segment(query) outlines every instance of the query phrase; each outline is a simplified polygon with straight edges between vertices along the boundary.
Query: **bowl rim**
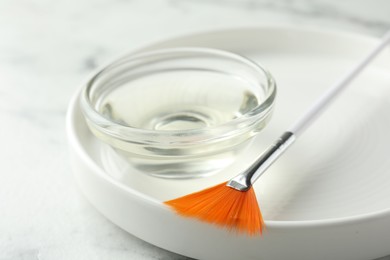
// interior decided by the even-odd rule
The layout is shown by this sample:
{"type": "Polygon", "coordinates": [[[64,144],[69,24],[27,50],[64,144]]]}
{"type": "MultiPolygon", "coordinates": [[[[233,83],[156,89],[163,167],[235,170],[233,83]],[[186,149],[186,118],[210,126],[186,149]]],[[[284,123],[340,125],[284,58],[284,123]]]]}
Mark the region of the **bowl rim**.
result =
{"type": "Polygon", "coordinates": [[[245,131],[260,120],[268,115],[272,110],[275,100],[277,92],[276,82],[270,72],[258,63],[242,55],[228,51],[217,49],[202,47],[177,47],[175,48],[167,48],[150,51],[133,52],[127,53],[114,60],[109,62],[102,66],[89,76],[86,81],[82,86],[81,96],[80,100],[82,112],[92,125],[100,131],[108,135],[115,137],[124,141],[137,139],[141,136],[153,136],[153,141],[160,143],[188,145],[188,136],[198,136],[196,143],[204,142],[206,140],[220,139],[228,135],[227,133],[235,132],[236,135],[245,131]],[[164,54],[172,52],[186,52],[206,54],[211,54],[215,56],[224,57],[237,61],[254,69],[256,73],[260,73],[265,76],[267,83],[267,91],[265,96],[257,106],[246,113],[227,122],[213,126],[209,126],[205,128],[180,130],[160,130],[140,128],[122,125],[106,118],[97,111],[90,102],[88,91],[93,85],[95,80],[111,66],[119,64],[124,60],[134,60],[143,58],[152,55],[164,54]]]}

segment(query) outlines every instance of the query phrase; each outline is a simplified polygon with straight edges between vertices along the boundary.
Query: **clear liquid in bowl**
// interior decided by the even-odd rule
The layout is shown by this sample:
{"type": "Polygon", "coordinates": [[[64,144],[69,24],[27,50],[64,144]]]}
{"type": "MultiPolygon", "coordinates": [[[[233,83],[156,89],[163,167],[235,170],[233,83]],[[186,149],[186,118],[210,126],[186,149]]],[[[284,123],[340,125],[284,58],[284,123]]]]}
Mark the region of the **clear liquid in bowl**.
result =
{"type": "MultiPolygon", "coordinates": [[[[183,69],[181,70],[165,70],[123,80],[120,84],[101,95],[95,104],[97,110],[108,119],[122,125],[138,129],[155,130],[167,133],[171,132],[176,134],[181,131],[186,135],[188,130],[198,130],[204,133],[208,133],[212,127],[222,125],[242,116],[257,107],[265,97],[265,93],[252,83],[231,74],[207,70],[183,69]]],[[[216,141],[199,141],[198,137],[189,137],[185,144],[178,145],[174,143],[163,146],[156,142],[152,134],[148,140],[121,143],[121,149],[115,149],[118,155],[125,158],[135,168],[150,175],[167,178],[189,178],[210,175],[227,166],[233,162],[242,148],[247,146],[254,132],[250,131],[245,134],[239,134],[232,138],[226,132],[226,137],[216,141]]],[[[100,135],[102,139],[108,141],[109,135],[100,135]]]]}
{"type": "Polygon", "coordinates": [[[257,106],[263,97],[254,94],[249,83],[240,78],[231,75],[218,72],[199,70],[182,70],[178,71],[165,71],[137,78],[122,85],[111,91],[98,102],[98,110],[109,119],[126,126],[144,129],[170,131],[206,128],[223,124],[241,116],[257,106]]]}

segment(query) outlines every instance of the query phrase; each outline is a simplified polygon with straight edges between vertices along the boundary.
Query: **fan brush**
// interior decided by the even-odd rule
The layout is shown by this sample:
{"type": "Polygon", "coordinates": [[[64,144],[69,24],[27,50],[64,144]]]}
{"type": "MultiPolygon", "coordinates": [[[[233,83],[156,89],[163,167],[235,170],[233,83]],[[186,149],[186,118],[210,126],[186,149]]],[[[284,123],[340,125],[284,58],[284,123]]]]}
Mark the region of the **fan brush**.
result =
{"type": "Polygon", "coordinates": [[[238,233],[245,233],[251,236],[262,235],[265,226],[256,196],[252,186],[259,178],[301,134],[324,110],[374,58],[381,52],[390,41],[390,30],[384,36],[379,44],[364,58],[339,80],[332,85],[307,111],[262,154],[256,160],[252,165],[243,172],[228,181],[204,190],[171,200],[164,202],[182,216],[195,218],[219,226],[238,233]]]}

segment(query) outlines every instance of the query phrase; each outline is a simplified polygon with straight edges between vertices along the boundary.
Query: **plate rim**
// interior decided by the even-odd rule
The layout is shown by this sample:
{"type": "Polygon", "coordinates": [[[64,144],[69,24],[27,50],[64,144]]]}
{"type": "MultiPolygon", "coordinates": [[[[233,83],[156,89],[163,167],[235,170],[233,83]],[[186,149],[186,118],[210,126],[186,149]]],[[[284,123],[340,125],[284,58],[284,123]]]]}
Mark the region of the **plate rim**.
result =
{"type": "MultiPolygon", "coordinates": [[[[347,31],[328,29],[317,29],[309,27],[299,27],[288,25],[265,25],[261,26],[256,26],[234,27],[206,30],[201,30],[189,33],[177,34],[176,36],[158,40],[136,46],[119,54],[92,71],[79,86],[69,102],[66,117],[66,130],[68,142],[78,153],[81,158],[92,170],[96,174],[112,185],[131,196],[141,199],[145,202],[161,210],[170,211],[162,202],[154,198],[136,190],[116,180],[105,172],[102,168],[98,166],[94,160],[90,157],[85,148],[79,140],[80,136],[77,134],[76,127],[77,115],[82,112],[79,109],[79,98],[83,85],[94,75],[108,65],[124,56],[136,53],[160,45],[190,37],[207,37],[207,35],[218,33],[233,33],[244,30],[252,31],[269,30],[278,30],[293,31],[308,34],[328,35],[332,37],[344,37],[357,39],[374,42],[378,42],[379,38],[373,36],[347,31]]],[[[323,227],[341,225],[348,223],[357,223],[381,218],[390,217],[390,208],[388,208],[367,213],[351,216],[311,220],[265,220],[266,226],[272,228],[294,229],[298,228],[323,227]]]]}

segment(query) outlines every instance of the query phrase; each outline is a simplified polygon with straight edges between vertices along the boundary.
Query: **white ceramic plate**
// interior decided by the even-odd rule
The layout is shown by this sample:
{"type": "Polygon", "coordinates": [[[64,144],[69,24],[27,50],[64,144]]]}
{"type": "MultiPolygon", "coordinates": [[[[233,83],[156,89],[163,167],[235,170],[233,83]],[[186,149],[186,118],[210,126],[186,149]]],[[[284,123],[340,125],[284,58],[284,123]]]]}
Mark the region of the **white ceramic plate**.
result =
{"type": "Polygon", "coordinates": [[[227,180],[248,163],[287,128],[322,92],[372,48],[378,40],[358,35],[280,27],[263,27],[217,31],[185,36],[150,45],[142,50],[183,46],[198,46],[224,49],[242,54],[260,63],[271,71],[277,82],[278,94],[274,116],[268,127],[258,136],[249,150],[232,167],[212,177],[194,180],[164,180],[147,176],[136,171],[118,159],[113,159],[112,151],[93,137],[87,128],[80,111],[77,94],[70,104],[67,123],[73,168],[78,184],[85,195],[98,210],[114,223],[143,240],[176,253],[200,259],[372,259],[390,254],[390,161],[389,157],[390,129],[390,50],[376,60],[296,143],[254,186],[266,221],[267,229],[262,238],[250,238],[233,234],[213,226],[177,216],[163,205],[162,201],[190,193],[227,180]]]}

